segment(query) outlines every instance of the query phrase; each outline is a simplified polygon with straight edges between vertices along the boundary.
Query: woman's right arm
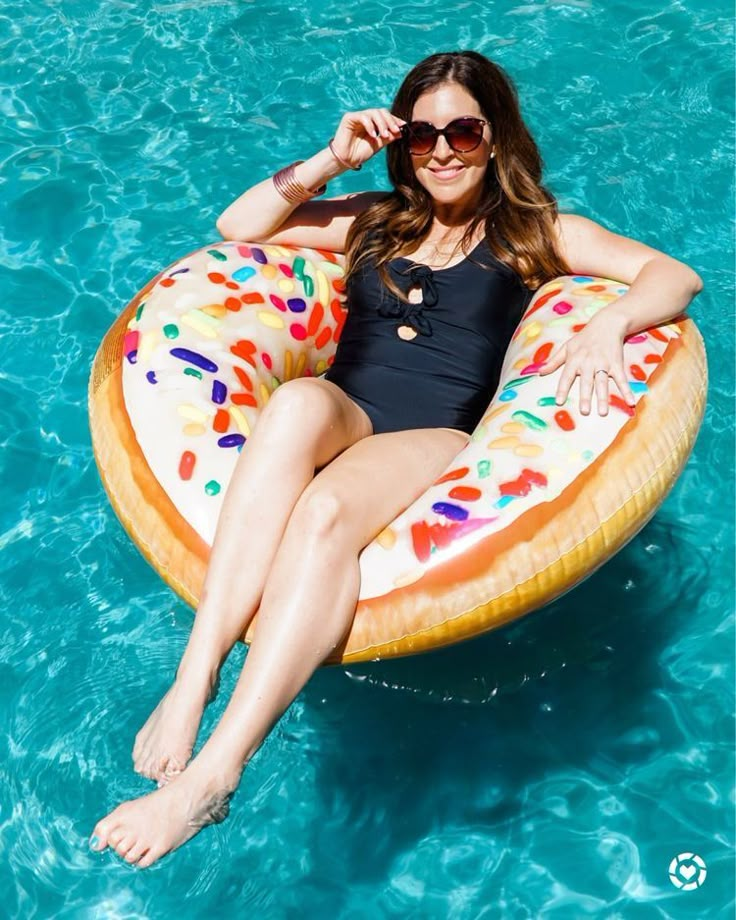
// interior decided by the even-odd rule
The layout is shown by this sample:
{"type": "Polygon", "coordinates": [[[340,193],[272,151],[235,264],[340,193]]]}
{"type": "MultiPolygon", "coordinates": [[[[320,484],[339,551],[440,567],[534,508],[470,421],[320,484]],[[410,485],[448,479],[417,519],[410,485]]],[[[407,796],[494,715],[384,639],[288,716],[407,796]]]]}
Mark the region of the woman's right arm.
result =
{"type": "MultiPolygon", "coordinates": [[[[327,199],[312,199],[302,203],[287,201],[275,187],[270,176],[246,191],[221,214],[216,223],[217,229],[225,239],[229,239],[328,249],[337,252],[344,252],[347,233],[355,217],[375,201],[387,196],[391,192],[363,192],[327,199]]],[[[386,109],[371,109],[358,112],[349,112],[343,116],[333,142],[340,156],[352,165],[363,163],[384,146],[399,136],[402,120],[395,117],[386,109]]],[[[296,178],[308,189],[316,189],[346,170],[335,157],[328,146],[295,167],[296,178]]]]}

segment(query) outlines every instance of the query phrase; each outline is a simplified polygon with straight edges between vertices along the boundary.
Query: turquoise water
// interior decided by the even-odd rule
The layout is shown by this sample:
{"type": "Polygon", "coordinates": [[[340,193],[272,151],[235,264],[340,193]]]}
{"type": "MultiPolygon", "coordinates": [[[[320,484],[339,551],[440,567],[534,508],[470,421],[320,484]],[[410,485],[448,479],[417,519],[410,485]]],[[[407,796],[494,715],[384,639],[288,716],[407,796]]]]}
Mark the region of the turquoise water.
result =
{"type": "MultiPolygon", "coordinates": [[[[0,199],[2,207],[0,338],[0,549],[0,850],[1,916],[24,918],[198,918],[221,908],[243,917],[436,918],[706,918],[734,917],[734,454],[733,9],[722,0],[659,4],[652,0],[429,3],[295,4],[222,0],[154,3],[22,0],[0,12],[0,199]],[[689,310],[705,336],[711,379],[706,419],[688,466],[655,518],[619,555],[566,597],[507,628],[430,656],[319,671],[270,736],[244,776],[229,818],[144,872],[86,848],[93,823],[120,801],[153,788],[131,770],[132,738],[170,682],[193,615],[158,579],[126,536],[107,502],[93,460],[86,414],[86,383],[95,348],[120,309],[154,272],[217,236],[214,219],[245,187],[325,145],[345,110],[387,105],[408,68],[431,52],[473,47],[510,71],[560,205],[655,246],[695,267],[706,285],[689,310]],[[684,851],[699,854],[707,865],[707,881],[696,891],[678,891],[667,878],[670,861],[684,851]]],[[[331,182],[329,194],[388,186],[381,153],[362,170],[331,182]]],[[[246,651],[238,646],[225,669],[221,696],[204,718],[203,737],[211,730],[238,675],[246,651]]]]}

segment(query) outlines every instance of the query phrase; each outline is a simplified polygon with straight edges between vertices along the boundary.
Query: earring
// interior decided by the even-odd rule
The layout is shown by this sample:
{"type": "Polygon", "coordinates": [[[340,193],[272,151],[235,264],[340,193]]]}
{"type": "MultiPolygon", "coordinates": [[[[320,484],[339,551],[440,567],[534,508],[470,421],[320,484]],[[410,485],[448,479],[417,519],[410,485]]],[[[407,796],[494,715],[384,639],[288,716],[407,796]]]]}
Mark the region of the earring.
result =
{"type": "Polygon", "coordinates": [[[495,151],[491,152],[489,159],[494,158],[495,156],[495,151]]]}

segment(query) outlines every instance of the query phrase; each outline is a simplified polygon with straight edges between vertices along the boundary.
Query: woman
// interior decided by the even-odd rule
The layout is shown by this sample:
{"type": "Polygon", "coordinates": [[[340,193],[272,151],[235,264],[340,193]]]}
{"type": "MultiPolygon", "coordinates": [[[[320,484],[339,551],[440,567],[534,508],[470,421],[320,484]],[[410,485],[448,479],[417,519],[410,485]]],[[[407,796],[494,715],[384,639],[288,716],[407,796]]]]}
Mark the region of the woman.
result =
{"type": "Polygon", "coordinates": [[[606,415],[611,384],[631,403],[622,354],[623,337],[679,315],[702,286],[699,276],[687,266],[646,245],[614,234],[586,218],[558,214],[555,200],[541,184],[541,156],[520,115],[515,88],[502,69],[475,51],[434,54],[410,70],[391,107],[345,113],[328,147],[249,189],[224,212],[217,225],[224,237],[345,251],[349,313],[332,367],[323,377],[284,382],[273,394],[238,461],[220,517],[207,576],[192,632],[173,684],[137,736],[133,752],[135,770],[159,782],[158,790],[119,806],[96,825],[90,845],[99,851],[110,845],[130,863],[144,868],[188,839],[206,824],[223,820],[246,763],[315,670],[350,631],[359,592],[359,551],[434,481],[466,443],[494,393],[505,348],[534,290],[551,277],[574,272],[614,278],[632,286],[626,294],[594,315],[585,328],[554,353],[541,373],[552,373],[564,364],[557,387],[557,402],[563,402],[578,376],[581,412],[589,413],[594,391],[599,412],[606,415]],[[204,707],[216,688],[219,667],[258,609],[257,628],[241,676],[219,724],[196,757],[189,762],[204,707]],[[349,168],[356,169],[385,146],[393,192],[367,192],[316,201],[327,181],[349,168]]]}

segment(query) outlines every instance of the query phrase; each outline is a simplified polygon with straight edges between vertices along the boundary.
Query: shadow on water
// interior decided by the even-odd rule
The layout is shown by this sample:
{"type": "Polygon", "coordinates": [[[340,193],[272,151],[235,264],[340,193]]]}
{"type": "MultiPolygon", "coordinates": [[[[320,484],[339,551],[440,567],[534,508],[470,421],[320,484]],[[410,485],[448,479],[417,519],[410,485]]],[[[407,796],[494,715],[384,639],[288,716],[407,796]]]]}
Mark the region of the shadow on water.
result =
{"type": "MultiPolygon", "coordinates": [[[[618,765],[601,754],[608,739],[616,739],[636,723],[643,699],[662,682],[656,663],[662,650],[672,642],[673,635],[687,630],[709,579],[709,559],[693,528],[660,514],[619,554],[564,597],[517,622],[470,641],[425,655],[320,671],[303,691],[307,717],[317,735],[324,731],[337,739],[328,751],[315,752],[316,795],[323,798],[323,814],[335,816],[339,801],[345,821],[365,832],[346,835],[345,847],[363,848],[370,839],[371,860],[360,859],[361,853],[342,853],[334,857],[379,878],[403,844],[412,845],[426,815],[432,814],[434,827],[478,824],[502,837],[523,806],[524,790],[556,768],[594,772],[603,782],[619,780],[618,765]],[[351,682],[353,692],[345,694],[345,681],[351,682]]],[[[647,739],[637,747],[636,757],[647,756],[647,739]]]]}

